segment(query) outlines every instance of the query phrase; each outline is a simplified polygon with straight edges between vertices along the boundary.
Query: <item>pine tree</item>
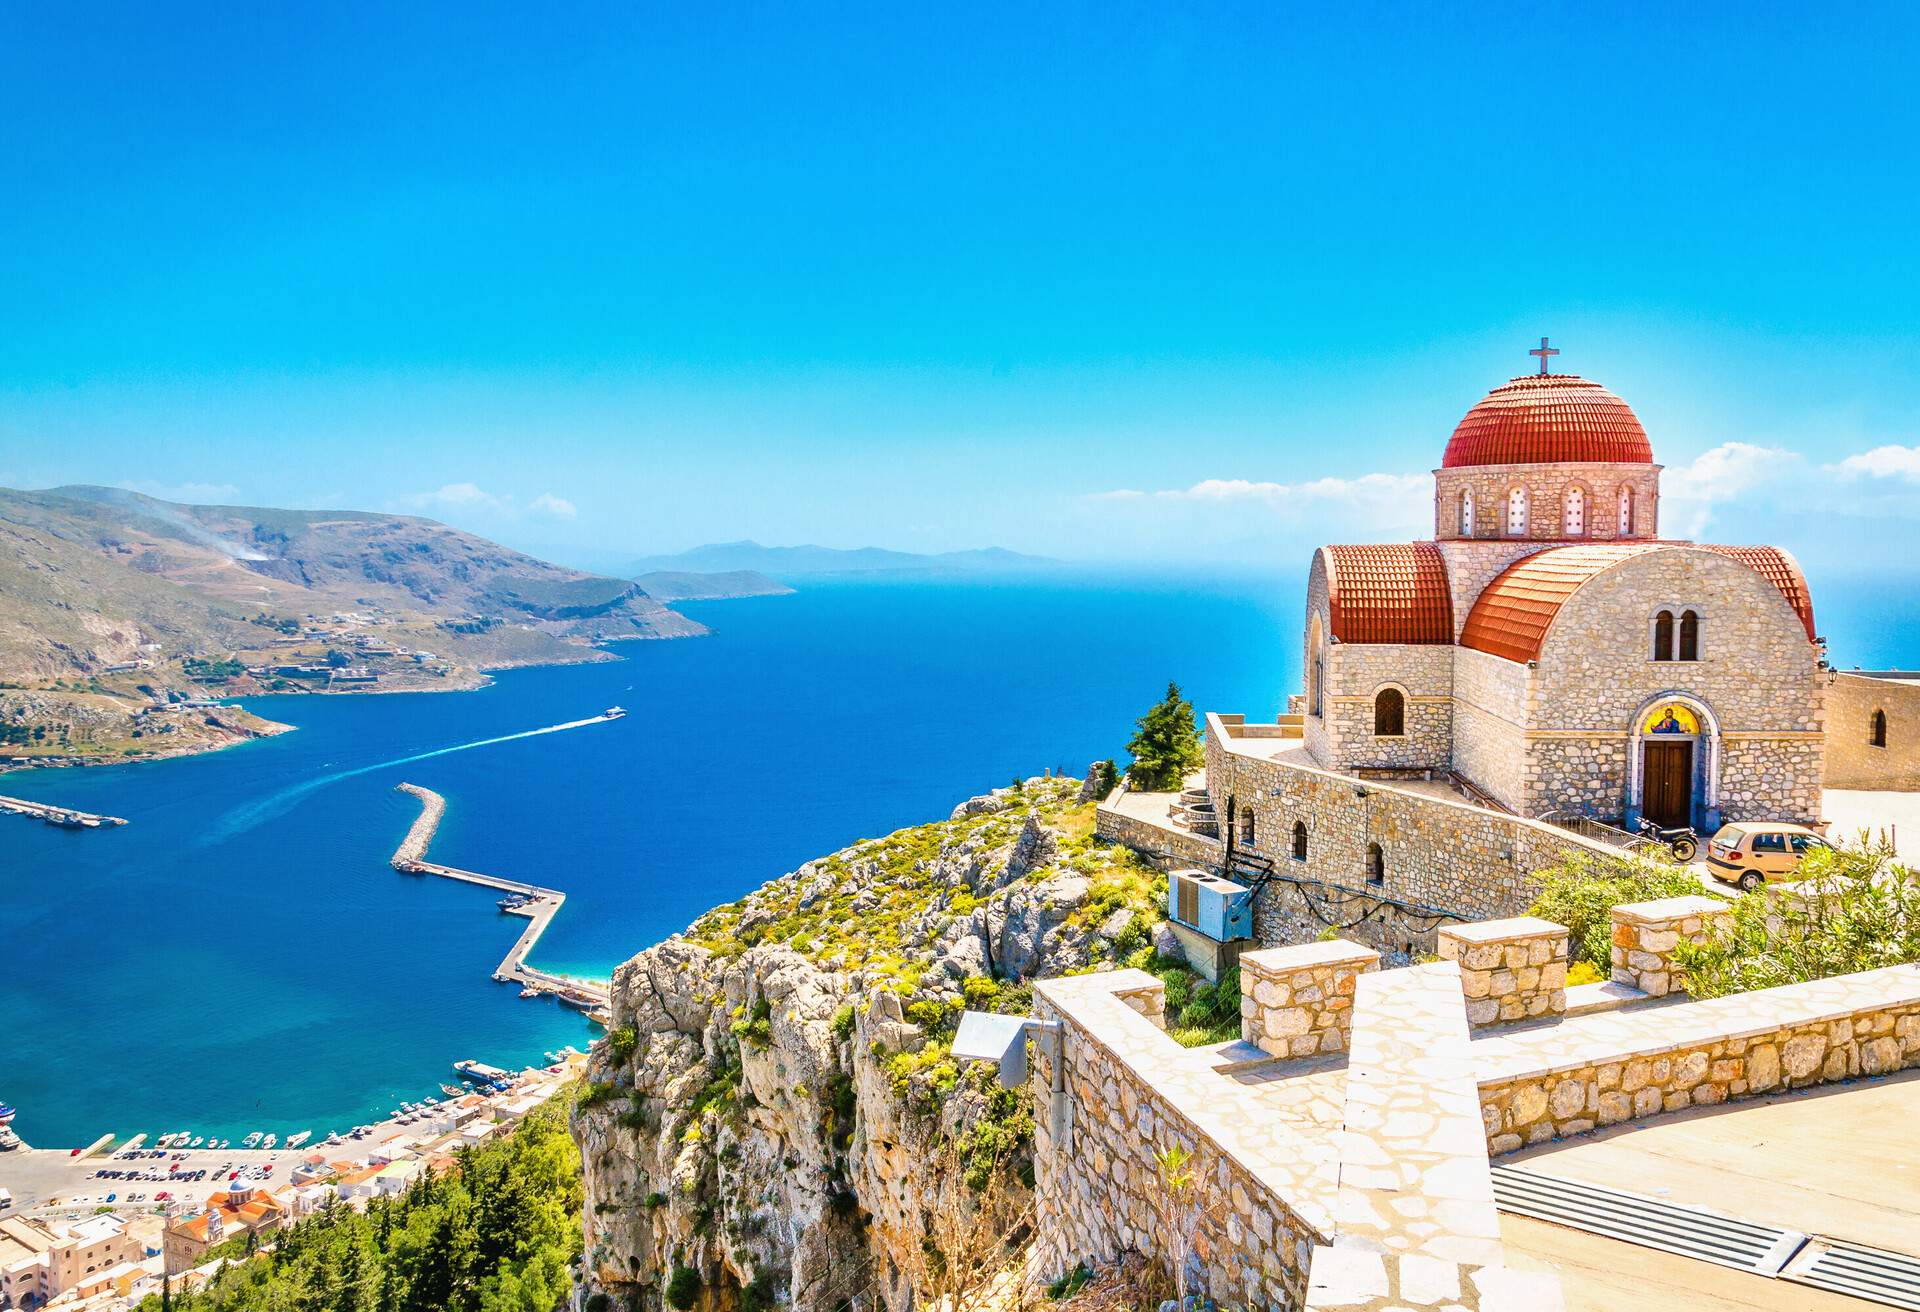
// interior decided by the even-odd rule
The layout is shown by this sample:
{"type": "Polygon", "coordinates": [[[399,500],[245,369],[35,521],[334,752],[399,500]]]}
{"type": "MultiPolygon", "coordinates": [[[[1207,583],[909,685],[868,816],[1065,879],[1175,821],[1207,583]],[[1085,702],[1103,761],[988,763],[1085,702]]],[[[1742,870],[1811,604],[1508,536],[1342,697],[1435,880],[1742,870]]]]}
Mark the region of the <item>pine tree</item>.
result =
{"type": "Polygon", "coordinates": [[[1126,748],[1133,758],[1127,776],[1133,787],[1147,791],[1165,792],[1177,789],[1186,774],[1200,767],[1204,759],[1191,703],[1184,699],[1176,683],[1169,682],[1165,697],[1137,721],[1136,732],[1126,748]]]}

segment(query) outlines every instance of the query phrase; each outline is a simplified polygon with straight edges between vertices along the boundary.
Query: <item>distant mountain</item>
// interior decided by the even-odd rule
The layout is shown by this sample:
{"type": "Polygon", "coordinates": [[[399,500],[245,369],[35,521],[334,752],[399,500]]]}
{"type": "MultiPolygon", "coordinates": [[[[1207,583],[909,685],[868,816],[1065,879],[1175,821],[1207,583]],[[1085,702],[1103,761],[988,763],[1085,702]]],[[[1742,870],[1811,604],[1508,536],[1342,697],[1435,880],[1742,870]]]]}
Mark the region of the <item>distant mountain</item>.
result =
{"type": "Polygon", "coordinates": [[[752,569],[720,572],[700,573],[677,571],[656,571],[640,575],[635,580],[648,595],[663,603],[690,600],[709,600],[793,594],[794,589],[752,569]]]}
{"type": "Polygon", "coordinates": [[[61,678],[132,660],[156,644],[167,659],[212,656],[269,642],[288,618],[376,610],[417,623],[461,622],[464,630],[436,642],[436,649],[457,659],[464,638],[475,666],[579,658],[579,639],[682,636],[705,632],[704,627],[664,606],[635,582],[557,566],[424,518],[351,511],[308,511],[178,504],[111,487],[75,486],[43,491],[0,490],[0,681],[61,678]]]}
{"type": "Polygon", "coordinates": [[[672,555],[649,557],[631,563],[624,573],[637,575],[651,571],[715,573],[753,570],[783,581],[815,576],[884,572],[989,573],[1024,571],[1054,567],[1060,562],[999,548],[988,548],[932,554],[911,553],[880,548],[839,549],[810,545],[771,547],[747,540],[729,543],[710,544],[672,555]]]}

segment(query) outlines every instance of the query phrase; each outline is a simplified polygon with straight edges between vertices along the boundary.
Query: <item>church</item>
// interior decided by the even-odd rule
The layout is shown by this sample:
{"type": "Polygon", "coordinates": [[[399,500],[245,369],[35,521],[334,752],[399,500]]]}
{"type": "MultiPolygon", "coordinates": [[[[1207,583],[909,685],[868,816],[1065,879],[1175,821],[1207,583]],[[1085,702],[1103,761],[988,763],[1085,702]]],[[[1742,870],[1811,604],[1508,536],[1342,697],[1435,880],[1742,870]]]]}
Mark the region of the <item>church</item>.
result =
{"type": "Polygon", "coordinates": [[[1584,817],[1631,828],[1641,819],[1712,833],[1724,820],[1817,820],[1822,790],[1823,656],[1807,584],[1793,557],[1778,547],[1693,543],[1660,536],[1660,466],[1640,420],[1626,402],[1595,381],[1547,371],[1552,349],[1542,339],[1540,371],[1494,387],[1454,427],[1434,476],[1434,537],[1412,543],[1321,547],[1311,564],[1304,638],[1305,695],[1295,701],[1306,752],[1321,769],[1365,776],[1443,778],[1481,802],[1524,817],[1584,817]]]}

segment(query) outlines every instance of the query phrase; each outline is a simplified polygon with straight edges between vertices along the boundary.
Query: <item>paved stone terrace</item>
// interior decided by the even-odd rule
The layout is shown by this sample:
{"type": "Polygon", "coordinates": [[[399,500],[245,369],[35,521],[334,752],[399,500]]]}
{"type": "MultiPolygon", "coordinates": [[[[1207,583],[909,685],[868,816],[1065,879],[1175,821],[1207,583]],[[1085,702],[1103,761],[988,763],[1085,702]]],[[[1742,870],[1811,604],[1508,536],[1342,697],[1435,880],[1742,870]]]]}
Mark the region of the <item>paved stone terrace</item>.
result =
{"type": "MultiPolygon", "coordinates": [[[[1488,1172],[1489,1156],[1618,1123],[1920,1064],[1920,965],[1699,1002],[1644,998],[1624,1008],[1469,1031],[1466,981],[1456,961],[1385,971],[1350,966],[1332,986],[1354,993],[1352,1009],[1308,1010],[1309,1032],[1351,1036],[1306,1058],[1269,1058],[1246,1042],[1209,1050],[1180,1049],[1160,1028],[1159,981],[1131,970],[1037,983],[1038,1013],[1063,1025],[1068,1126],[1057,1144],[1045,1126],[1054,1095],[1037,1080],[1041,1254],[1064,1271],[1082,1257],[1106,1262],[1129,1250],[1163,1253],[1176,1224],[1159,1210],[1154,1152],[1176,1142],[1192,1150],[1221,1212],[1196,1218],[1195,1267],[1200,1286],[1227,1305],[1267,1308],[1447,1308],[1543,1312],[1563,1306],[1555,1279],[1507,1263],[1488,1172]]],[[[1320,944],[1248,955],[1269,960],[1242,985],[1326,988],[1310,969],[1335,946],[1320,944]]],[[[1528,919],[1505,924],[1513,943],[1533,943],[1542,923],[1528,919]]],[[[1499,926],[1476,927],[1476,947],[1502,947],[1499,926]]],[[[1244,1011],[1290,1005],[1292,998],[1257,1002],[1250,991],[1244,1011]]]]}

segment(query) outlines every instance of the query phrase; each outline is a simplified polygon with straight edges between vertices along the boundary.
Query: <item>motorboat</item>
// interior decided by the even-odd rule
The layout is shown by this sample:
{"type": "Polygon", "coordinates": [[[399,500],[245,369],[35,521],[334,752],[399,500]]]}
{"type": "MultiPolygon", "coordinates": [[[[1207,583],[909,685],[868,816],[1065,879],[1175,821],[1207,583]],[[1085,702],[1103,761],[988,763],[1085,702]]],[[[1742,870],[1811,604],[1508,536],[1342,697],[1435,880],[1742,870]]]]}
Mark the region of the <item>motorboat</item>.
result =
{"type": "Polygon", "coordinates": [[[600,718],[604,720],[616,720],[625,716],[628,712],[622,707],[615,705],[609,707],[602,712],[600,718]]]}
{"type": "Polygon", "coordinates": [[[261,1132],[253,1132],[244,1137],[242,1142],[245,1149],[254,1149],[261,1143],[263,1136],[261,1132]]]}
{"type": "Polygon", "coordinates": [[[263,1149],[270,1150],[276,1147],[278,1140],[276,1135],[268,1133],[262,1141],[261,1145],[263,1149]]]}

